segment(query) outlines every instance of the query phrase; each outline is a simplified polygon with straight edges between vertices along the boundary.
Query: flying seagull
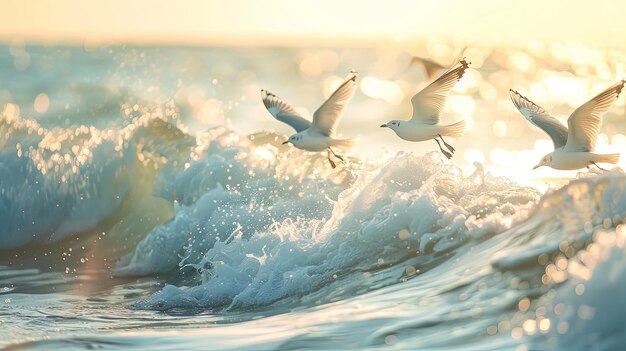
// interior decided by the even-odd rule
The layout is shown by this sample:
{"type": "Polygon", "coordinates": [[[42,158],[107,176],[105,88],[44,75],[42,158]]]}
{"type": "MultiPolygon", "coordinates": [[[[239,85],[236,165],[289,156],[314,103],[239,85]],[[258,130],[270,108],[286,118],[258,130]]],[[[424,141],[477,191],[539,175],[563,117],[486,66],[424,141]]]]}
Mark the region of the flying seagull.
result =
{"type": "Polygon", "coordinates": [[[297,133],[291,136],[282,144],[291,143],[297,148],[308,151],[316,152],[327,150],[327,156],[332,168],[337,166],[331,158],[330,153],[343,162],[343,158],[336,153],[333,148],[348,150],[356,145],[357,139],[336,139],[336,131],[344,109],[353,96],[357,88],[356,80],[357,72],[352,70],[344,81],[324,103],[315,111],[312,123],[304,118],[292,107],[279,97],[266,90],[261,90],[263,103],[269,112],[278,120],[285,123],[294,128],[297,133]]]}
{"type": "Polygon", "coordinates": [[[602,170],[596,163],[615,163],[619,161],[620,154],[597,154],[593,153],[603,116],[610,108],[617,99],[626,82],[622,80],[599,94],[575,110],[568,119],[568,127],[566,127],[542,108],[514,90],[510,90],[511,99],[516,107],[527,120],[544,131],[552,139],[555,151],[545,155],[539,163],[533,169],[545,166],[560,170],[575,170],[593,165],[602,170]]]}
{"type": "Polygon", "coordinates": [[[437,74],[438,73],[443,70],[450,69],[452,65],[461,59],[462,55],[467,50],[467,46],[460,49],[453,59],[453,60],[448,63],[444,64],[436,62],[433,60],[428,58],[417,56],[413,56],[409,64],[409,66],[416,64],[421,64],[426,72],[428,79],[434,79],[437,74]]]}
{"type": "Polygon", "coordinates": [[[446,66],[443,65],[428,58],[421,57],[417,56],[413,56],[410,62],[410,66],[418,63],[422,65],[429,80],[435,78],[436,74],[441,71],[446,69],[446,66]]]}
{"type": "Polygon", "coordinates": [[[456,67],[451,69],[421,91],[413,96],[411,100],[413,108],[412,118],[409,120],[392,120],[380,126],[392,129],[400,138],[409,141],[424,141],[434,139],[437,143],[442,153],[449,159],[456,150],[444,140],[442,136],[458,137],[462,135],[465,129],[465,121],[461,121],[450,125],[439,125],[447,97],[450,91],[461,78],[468,67],[468,63],[463,58],[456,67]],[[448,151],[444,150],[437,138],[441,139],[448,151]]]}

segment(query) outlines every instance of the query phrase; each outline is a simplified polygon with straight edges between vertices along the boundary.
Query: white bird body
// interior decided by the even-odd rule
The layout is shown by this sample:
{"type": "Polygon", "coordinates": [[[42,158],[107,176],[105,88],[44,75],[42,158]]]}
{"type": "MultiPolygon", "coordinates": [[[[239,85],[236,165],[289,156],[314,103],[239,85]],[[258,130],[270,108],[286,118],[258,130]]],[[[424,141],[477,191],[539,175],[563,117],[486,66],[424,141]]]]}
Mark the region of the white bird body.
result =
{"type": "Polygon", "coordinates": [[[293,144],[296,148],[313,152],[318,152],[326,150],[330,147],[336,147],[346,151],[351,148],[356,140],[354,139],[336,139],[308,129],[299,133],[298,133],[289,138],[289,142],[293,144]]]}
{"type": "MultiPolygon", "coordinates": [[[[619,154],[598,154],[590,152],[578,151],[580,152],[569,152],[561,148],[543,157],[548,159],[544,163],[555,169],[564,170],[577,170],[588,166],[594,163],[617,163],[619,160],[619,154]]],[[[534,167],[535,169],[541,166],[541,164],[534,167]]]]}
{"type": "Polygon", "coordinates": [[[454,124],[445,126],[439,124],[449,92],[460,79],[468,67],[468,63],[464,60],[461,60],[459,65],[444,74],[418,93],[413,96],[411,100],[413,108],[412,118],[409,120],[392,120],[380,126],[392,129],[400,138],[409,141],[416,142],[430,140],[435,140],[438,144],[441,151],[446,157],[451,158],[453,153],[455,152],[454,148],[443,140],[443,136],[459,137],[463,134],[465,127],[465,122],[461,121],[454,124]],[[441,140],[448,149],[448,151],[444,150],[437,138],[441,140]]]}
{"type": "Polygon", "coordinates": [[[403,127],[391,127],[392,130],[401,138],[408,141],[416,142],[429,140],[433,139],[444,130],[444,126],[435,125],[431,125],[420,123],[416,123],[411,121],[407,121],[401,125],[403,127]]]}
{"type": "Polygon", "coordinates": [[[345,80],[315,112],[311,122],[302,117],[297,111],[279,97],[265,90],[261,90],[263,102],[267,109],[276,119],[289,125],[296,130],[296,134],[292,135],[283,144],[290,143],[299,149],[314,152],[327,150],[329,152],[328,159],[333,169],[336,165],[330,158],[330,153],[342,160],[332,149],[333,146],[347,151],[356,145],[357,139],[340,139],[336,137],[336,131],[344,109],[356,91],[356,83],[357,71],[351,71],[345,80]]]}
{"type": "Polygon", "coordinates": [[[461,136],[464,129],[464,121],[462,121],[452,125],[438,125],[426,124],[413,121],[414,120],[402,121],[394,120],[386,124],[387,127],[391,129],[402,139],[413,142],[425,141],[434,139],[440,136],[447,136],[456,137],[461,136]]]}
{"type": "Polygon", "coordinates": [[[512,101],[517,108],[528,121],[540,128],[552,139],[556,151],[545,155],[542,159],[533,169],[545,166],[560,170],[576,170],[594,165],[598,167],[596,163],[615,163],[619,161],[620,154],[597,154],[593,152],[602,121],[602,117],[616,101],[626,82],[622,80],[599,94],[575,110],[568,119],[568,127],[566,127],[542,108],[514,90],[509,90],[512,101]]]}

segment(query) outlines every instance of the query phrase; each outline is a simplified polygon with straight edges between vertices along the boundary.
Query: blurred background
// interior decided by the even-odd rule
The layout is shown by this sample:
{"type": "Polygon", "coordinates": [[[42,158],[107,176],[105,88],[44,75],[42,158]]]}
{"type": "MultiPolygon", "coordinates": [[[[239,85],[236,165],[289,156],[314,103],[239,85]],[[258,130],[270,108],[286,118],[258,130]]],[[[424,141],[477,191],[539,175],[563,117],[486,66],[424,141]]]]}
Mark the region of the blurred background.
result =
{"type": "MultiPolygon", "coordinates": [[[[186,132],[192,134],[223,124],[243,134],[269,129],[289,136],[293,131],[270,117],[260,101],[259,91],[262,87],[282,97],[308,117],[335,88],[351,68],[358,69],[360,90],[346,110],[339,132],[345,136],[361,136],[361,144],[355,152],[366,158],[401,151],[423,153],[437,149],[435,142],[410,143],[398,139],[391,131],[377,127],[385,121],[410,116],[410,97],[462,57],[467,57],[472,67],[456,87],[447,104],[444,123],[467,119],[469,127],[465,137],[454,142],[458,151],[454,160],[470,172],[475,161],[484,162],[489,171],[519,180],[563,176],[569,173],[542,169],[532,172],[531,167],[553,147],[545,134],[524,120],[509,100],[508,88],[516,89],[565,122],[571,111],[626,75],[626,2],[613,1],[530,1],[505,3],[496,0],[388,1],[210,1],[190,0],[173,2],[140,0],[134,1],[5,1],[0,16],[0,102],[4,116],[33,120],[46,129],[83,125],[104,129],[129,122],[128,113],[149,105],[175,104],[186,132]]],[[[623,96],[606,115],[598,143],[598,151],[624,151],[626,144],[626,110],[623,96]]]]}

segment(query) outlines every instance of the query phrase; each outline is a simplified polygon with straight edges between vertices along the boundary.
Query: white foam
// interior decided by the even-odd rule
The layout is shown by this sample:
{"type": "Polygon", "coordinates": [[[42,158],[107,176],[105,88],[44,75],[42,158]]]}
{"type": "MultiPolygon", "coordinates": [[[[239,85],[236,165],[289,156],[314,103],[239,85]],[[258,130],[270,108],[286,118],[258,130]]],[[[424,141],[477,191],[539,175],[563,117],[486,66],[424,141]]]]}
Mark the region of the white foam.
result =
{"type": "MultiPolygon", "coordinates": [[[[151,271],[146,259],[152,250],[160,250],[156,257],[184,257],[182,262],[197,268],[201,274],[197,286],[188,289],[166,290],[136,304],[136,308],[165,309],[181,306],[180,294],[189,294],[188,299],[202,306],[223,306],[238,307],[262,305],[312,292],[337,278],[399,262],[407,257],[444,253],[475,238],[480,238],[507,230],[517,219],[523,219],[540,196],[535,190],[518,186],[503,179],[482,174],[482,168],[465,179],[458,168],[442,160],[437,152],[421,157],[400,153],[376,172],[357,172],[357,180],[337,196],[328,191],[316,191],[326,180],[307,178],[301,189],[279,177],[271,185],[278,196],[268,198],[268,205],[290,210],[272,216],[276,221],[252,226],[240,217],[233,217],[239,210],[240,203],[219,206],[224,216],[235,222],[229,229],[240,227],[232,238],[225,238],[224,232],[190,231],[185,229],[204,222],[191,218],[190,213],[203,213],[200,217],[211,224],[214,202],[202,200],[217,193],[227,196],[228,191],[217,188],[208,192],[195,203],[178,210],[176,216],[170,223],[156,229],[118,269],[118,274],[133,274],[151,271]],[[168,238],[150,243],[152,236],[168,238]],[[336,203],[326,197],[336,198],[336,203]],[[219,240],[213,238],[220,233],[219,240]]],[[[246,208],[250,208],[250,200],[254,198],[255,189],[244,202],[246,208]]],[[[259,209],[252,206],[250,218],[257,216],[259,209]]],[[[245,181],[258,181],[253,176],[245,181]]]]}
{"type": "MultiPolygon", "coordinates": [[[[176,205],[174,218],[153,230],[144,240],[139,243],[132,254],[125,257],[119,262],[114,272],[117,275],[141,275],[169,271],[185,264],[196,265],[216,242],[223,241],[235,234],[248,238],[272,225],[287,220],[291,221],[319,219],[331,216],[332,200],[346,186],[324,179],[303,179],[298,170],[283,170],[279,162],[289,162],[290,160],[276,158],[278,151],[272,146],[264,146],[260,149],[241,141],[235,146],[216,148],[204,159],[193,164],[182,172],[165,173],[160,176],[160,189],[154,190],[162,197],[179,200],[183,205],[176,205]],[[259,152],[268,161],[260,163],[259,152]]],[[[296,160],[308,158],[299,152],[291,157],[296,160]]],[[[218,143],[225,138],[232,138],[232,135],[221,135],[214,141],[218,143]]]]}

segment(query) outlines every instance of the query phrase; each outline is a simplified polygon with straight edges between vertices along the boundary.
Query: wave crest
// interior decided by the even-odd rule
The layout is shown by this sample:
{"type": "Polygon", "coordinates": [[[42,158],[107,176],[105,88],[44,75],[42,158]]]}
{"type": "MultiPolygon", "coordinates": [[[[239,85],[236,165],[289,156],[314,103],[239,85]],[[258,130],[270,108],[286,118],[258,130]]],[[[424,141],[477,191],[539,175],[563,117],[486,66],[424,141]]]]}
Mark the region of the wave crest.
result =
{"type": "Polygon", "coordinates": [[[458,168],[442,160],[438,153],[431,153],[421,157],[400,153],[375,172],[355,171],[355,179],[348,185],[331,183],[323,178],[309,178],[303,182],[286,177],[277,178],[271,173],[250,177],[237,189],[217,187],[204,194],[196,203],[179,208],[173,220],[153,232],[138,248],[132,256],[118,266],[117,274],[149,273],[157,257],[170,257],[168,269],[174,268],[174,262],[193,267],[199,272],[195,287],[182,289],[169,286],[147,299],[139,301],[133,307],[162,310],[176,307],[219,306],[231,308],[259,306],[290,298],[301,298],[312,301],[324,301],[379,286],[398,282],[402,279],[427,270],[431,264],[470,240],[481,240],[509,228],[516,220],[524,218],[539,198],[539,192],[483,173],[481,166],[466,179],[458,168]],[[270,197],[258,193],[259,188],[246,185],[259,182],[264,183],[270,197]],[[269,201],[261,206],[256,206],[249,201],[257,198],[269,201]],[[335,281],[342,281],[340,291],[332,291],[335,281]],[[213,232],[220,222],[230,226],[213,232]],[[375,274],[384,270],[391,270],[391,274],[375,274]],[[251,189],[240,196],[240,188],[251,189]],[[270,209],[272,217],[262,215],[270,209]],[[323,287],[324,293],[314,294],[323,287]]]}

